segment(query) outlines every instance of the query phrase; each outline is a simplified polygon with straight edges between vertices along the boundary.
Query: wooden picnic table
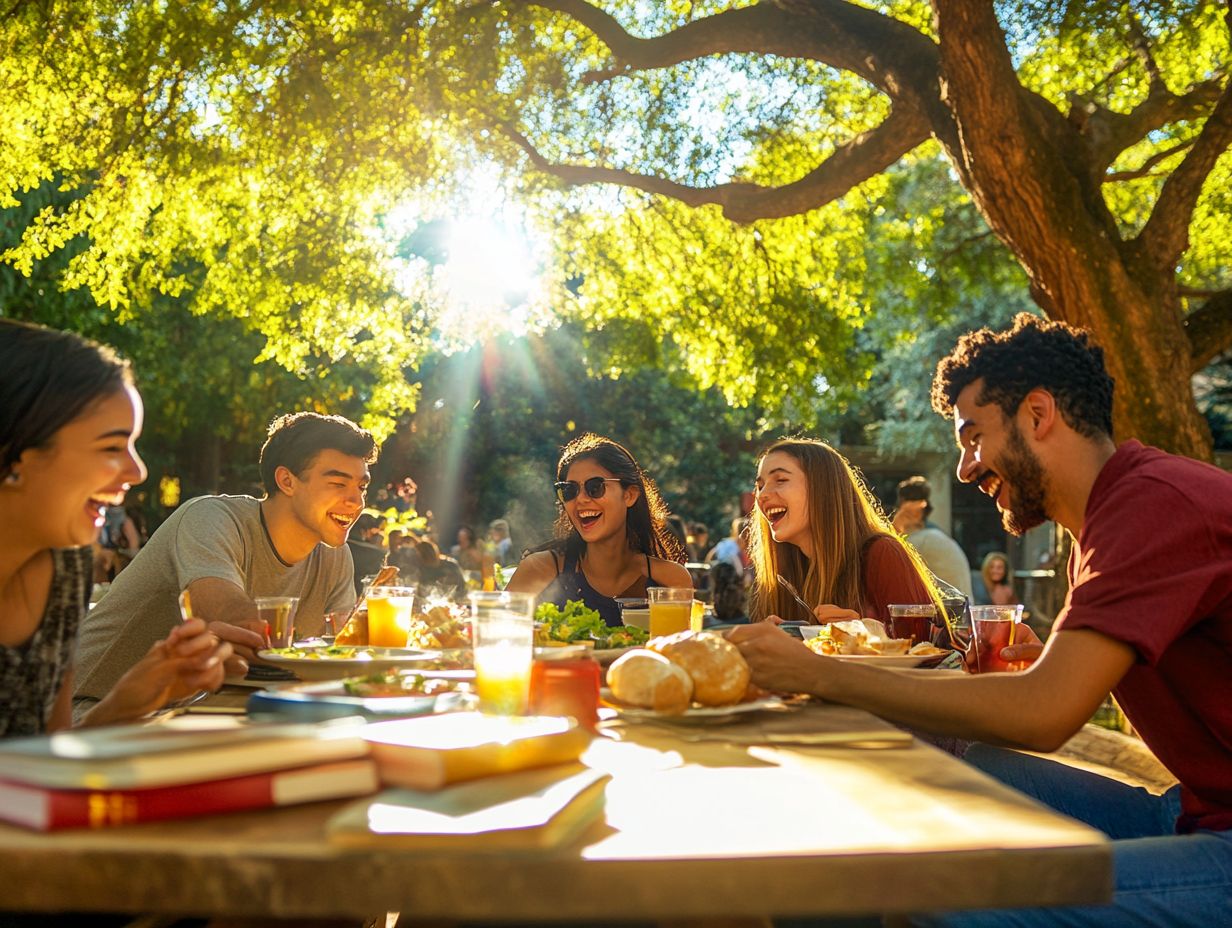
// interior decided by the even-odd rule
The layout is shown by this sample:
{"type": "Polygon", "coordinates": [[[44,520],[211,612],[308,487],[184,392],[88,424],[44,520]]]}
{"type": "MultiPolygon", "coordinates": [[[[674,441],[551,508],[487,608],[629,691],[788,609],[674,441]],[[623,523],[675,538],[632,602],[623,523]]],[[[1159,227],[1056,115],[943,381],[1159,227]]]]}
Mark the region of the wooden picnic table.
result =
{"type": "Polygon", "coordinates": [[[376,846],[341,849],[329,843],[324,826],[344,801],[100,830],[40,834],[0,826],[0,910],[87,910],[294,918],[368,915],[393,910],[424,920],[727,920],[782,915],[893,914],[948,909],[1096,903],[1111,899],[1111,852],[1104,835],[1049,811],[919,740],[887,746],[875,736],[897,730],[859,709],[811,704],[791,712],[761,713],[722,725],[616,724],[593,745],[585,760],[611,771],[604,814],[578,841],[547,853],[425,852],[376,846]],[[856,747],[747,743],[823,731],[868,733],[871,739],[856,747]]]}

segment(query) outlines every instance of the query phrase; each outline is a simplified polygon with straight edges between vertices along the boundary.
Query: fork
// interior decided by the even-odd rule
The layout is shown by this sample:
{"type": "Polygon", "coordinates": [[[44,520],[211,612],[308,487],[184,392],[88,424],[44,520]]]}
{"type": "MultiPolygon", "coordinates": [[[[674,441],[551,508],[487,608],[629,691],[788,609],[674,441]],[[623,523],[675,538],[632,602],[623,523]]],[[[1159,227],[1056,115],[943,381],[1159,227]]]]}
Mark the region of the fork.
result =
{"type": "Polygon", "coordinates": [[[777,581],[795,600],[806,612],[811,623],[814,614],[813,609],[802,597],[792,583],[787,580],[780,574],[776,574],[777,581]]]}

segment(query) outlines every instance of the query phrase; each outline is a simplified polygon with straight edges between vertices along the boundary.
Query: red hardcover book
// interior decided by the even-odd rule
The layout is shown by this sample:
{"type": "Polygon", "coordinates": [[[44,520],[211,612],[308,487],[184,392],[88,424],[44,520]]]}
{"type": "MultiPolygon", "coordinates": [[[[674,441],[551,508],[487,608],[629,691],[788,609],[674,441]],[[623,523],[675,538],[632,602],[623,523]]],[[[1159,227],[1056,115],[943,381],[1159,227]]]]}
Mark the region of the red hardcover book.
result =
{"type": "Polygon", "coordinates": [[[245,810],[363,795],[376,791],[379,784],[375,762],[366,758],[173,786],[138,789],[54,789],[0,780],[0,819],[40,831],[70,828],[93,828],[245,810]]]}

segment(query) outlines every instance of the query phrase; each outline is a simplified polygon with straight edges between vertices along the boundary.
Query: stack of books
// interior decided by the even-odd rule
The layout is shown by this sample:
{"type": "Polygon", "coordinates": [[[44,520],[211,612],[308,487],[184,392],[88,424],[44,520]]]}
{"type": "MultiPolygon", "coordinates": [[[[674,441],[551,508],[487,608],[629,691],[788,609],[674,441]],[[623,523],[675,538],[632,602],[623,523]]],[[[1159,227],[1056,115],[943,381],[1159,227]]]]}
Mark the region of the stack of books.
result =
{"type": "Polygon", "coordinates": [[[43,831],[75,827],[95,828],[367,795],[384,787],[394,787],[342,810],[329,825],[330,839],[346,845],[536,849],[554,846],[578,833],[602,808],[606,775],[578,763],[592,736],[568,718],[497,718],[462,712],[368,724],[356,718],[317,723],[248,723],[235,719],[184,719],[156,725],[131,725],[79,730],[0,742],[0,820],[43,831]]]}
{"type": "Polygon", "coordinates": [[[244,724],[231,720],[209,720],[209,724],[187,728],[170,725],[130,725],[76,730],[0,742],[0,819],[40,831],[77,827],[103,827],[364,795],[378,789],[379,778],[360,724],[244,724]]]}
{"type": "Polygon", "coordinates": [[[607,774],[578,763],[592,736],[568,717],[496,717],[470,713],[457,713],[371,724],[365,734],[379,768],[382,783],[393,788],[343,808],[328,823],[329,840],[344,846],[392,847],[441,851],[540,851],[559,846],[581,834],[603,809],[607,774]]]}

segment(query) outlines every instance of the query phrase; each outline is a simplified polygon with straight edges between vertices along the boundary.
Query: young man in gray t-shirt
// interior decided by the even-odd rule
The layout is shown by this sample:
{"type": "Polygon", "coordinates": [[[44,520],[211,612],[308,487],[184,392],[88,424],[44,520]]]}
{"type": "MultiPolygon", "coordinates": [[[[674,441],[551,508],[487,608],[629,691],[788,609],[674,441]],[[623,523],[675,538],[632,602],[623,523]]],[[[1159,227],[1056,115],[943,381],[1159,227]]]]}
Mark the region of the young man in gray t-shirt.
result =
{"type": "Polygon", "coordinates": [[[260,469],[267,496],[260,500],[245,496],[200,497],[184,504],[161,526],[81,625],[73,712],[82,713],[107,693],[116,681],[180,620],[179,593],[189,590],[195,615],[209,621],[212,632],[231,643],[236,653],[227,670],[242,674],[265,642],[254,599],[258,596],[288,595],[301,598],[296,617],[297,633],[307,635],[321,631],[325,613],[349,609],[355,602],[352,559],[345,543],[352,524],[362,511],[376,444],[368,433],[343,417],[301,413],[275,419],[261,452],[260,469]]]}

